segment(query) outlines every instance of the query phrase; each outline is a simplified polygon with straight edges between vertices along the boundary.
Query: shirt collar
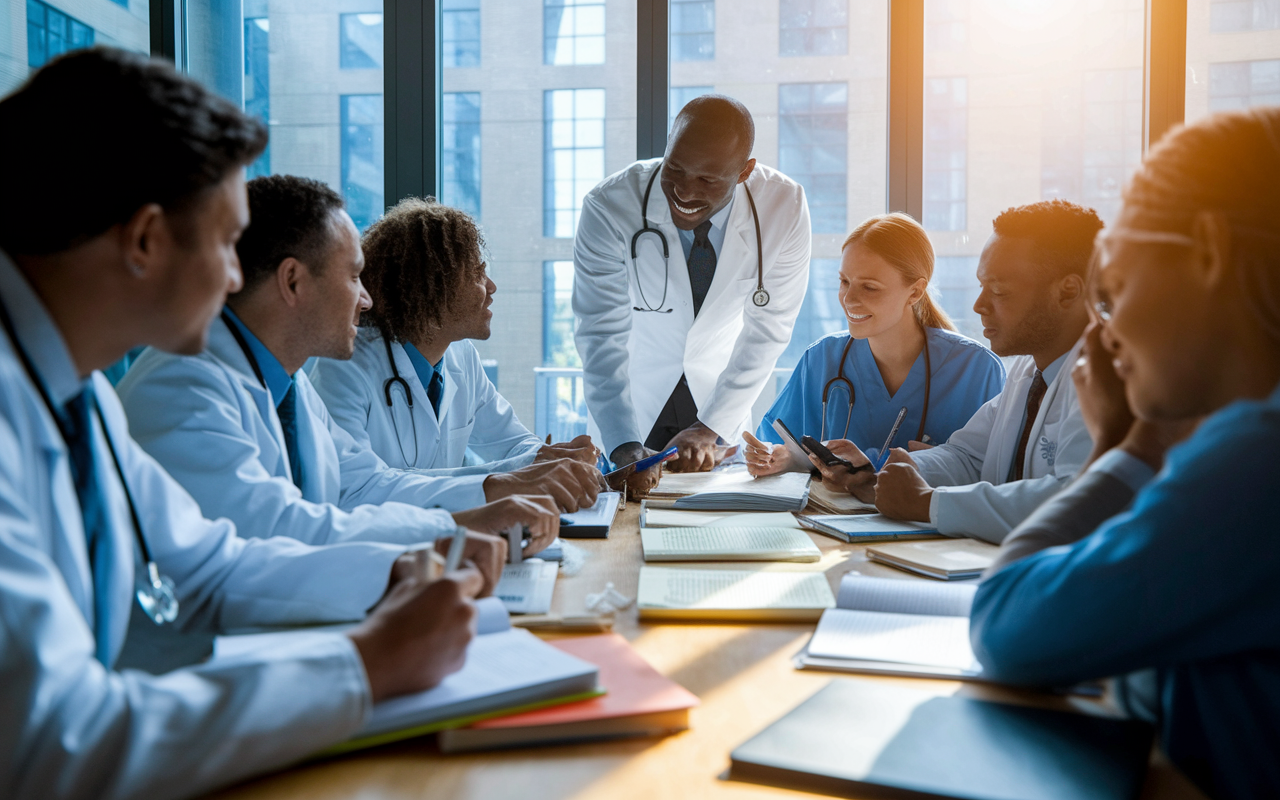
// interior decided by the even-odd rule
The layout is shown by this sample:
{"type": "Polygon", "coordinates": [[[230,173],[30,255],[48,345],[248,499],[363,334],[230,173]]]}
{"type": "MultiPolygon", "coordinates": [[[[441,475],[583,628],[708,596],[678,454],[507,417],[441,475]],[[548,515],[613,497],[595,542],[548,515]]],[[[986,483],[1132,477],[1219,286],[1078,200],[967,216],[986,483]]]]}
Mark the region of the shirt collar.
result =
{"type": "Polygon", "coordinates": [[[731,192],[729,202],[721,209],[714,214],[710,219],[713,228],[717,231],[723,232],[727,223],[730,213],[734,204],[734,200],[736,195],[736,185],[735,190],[731,192]]]}
{"type": "Polygon", "coordinates": [[[28,356],[56,408],[60,411],[70,399],[84,390],[88,381],[80,377],[62,334],[40,299],[23,274],[4,252],[0,250],[0,299],[13,322],[15,331],[20,341],[12,344],[21,347],[28,356]]]}
{"type": "MultiPolygon", "coordinates": [[[[440,368],[443,358],[436,365],[432,365],[422,353],[411,342],[405,342],[404,347],[425,391],[429,388],[431,379],[440,368]]],[[[441,372],[441,380],[443,381],[445,375],[441,372]]]]}
{"type": "Polygon", "coordinates": [[[1060,356],[1056,359],[1042,371],[1042,375],[1043,379],[1047,385],[1051,385],[1061,371],[1070,351],[1060,356]]]}
{"type": "Polygon", "coordinates": [[[242,334],[270,392],[273,402],[277,406],[281,403],[292,385],[292,377],[284,368],[274,355],[239,318],[228,305],[225,309],[228,317],[242,334]]]}

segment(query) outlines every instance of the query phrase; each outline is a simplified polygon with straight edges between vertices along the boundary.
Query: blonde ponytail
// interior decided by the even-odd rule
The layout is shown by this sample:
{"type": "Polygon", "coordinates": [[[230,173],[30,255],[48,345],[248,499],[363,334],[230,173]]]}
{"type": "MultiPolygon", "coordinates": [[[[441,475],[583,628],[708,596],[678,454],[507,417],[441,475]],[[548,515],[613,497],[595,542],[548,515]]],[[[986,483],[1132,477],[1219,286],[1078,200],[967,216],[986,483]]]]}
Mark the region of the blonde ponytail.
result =
{"type": "MultiPolygon", "coordinates": [[[[934,252],[925,230],[907,214],[895,212],[871,217],[860,224],[846,239],[842,247],[842,252],[854,243],[860,244],[882,258],[898,271],[908,286],[923,278],[928,283],[932,278],[934,267],[934,252]]],[[[938,306],[927,290],[913,307],[916,319],[923,328],[938,328],[953,331],[957,330],[948,315],[938,306]]]]}

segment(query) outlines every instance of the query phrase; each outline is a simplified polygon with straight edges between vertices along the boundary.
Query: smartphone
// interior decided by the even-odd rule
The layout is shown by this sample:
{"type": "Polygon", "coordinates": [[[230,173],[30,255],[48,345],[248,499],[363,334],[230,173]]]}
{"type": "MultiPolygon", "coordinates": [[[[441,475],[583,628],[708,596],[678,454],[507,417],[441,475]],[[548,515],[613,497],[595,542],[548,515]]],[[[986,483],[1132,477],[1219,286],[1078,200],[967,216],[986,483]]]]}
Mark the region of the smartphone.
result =
{"type": "Polygon", "coordinates": [[[806,450],[814,455],[827,466],[842,466],[852,472],[871,469],[871,465],[864,465],[860,467],[856,467],[850,462],[837,456],[819,441],[808,435],[804,435],[801,440],[801,444],[806,450]]]}

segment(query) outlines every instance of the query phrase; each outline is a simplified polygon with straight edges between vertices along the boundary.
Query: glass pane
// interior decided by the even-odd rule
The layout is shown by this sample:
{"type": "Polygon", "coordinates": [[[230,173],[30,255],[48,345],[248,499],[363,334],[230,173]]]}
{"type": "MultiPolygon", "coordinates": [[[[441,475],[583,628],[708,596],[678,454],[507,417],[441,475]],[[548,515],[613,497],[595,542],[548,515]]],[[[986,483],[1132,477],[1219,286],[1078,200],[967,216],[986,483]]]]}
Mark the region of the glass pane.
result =
{"type": "Polygon", "coordinates": [[[64,0],[0,0],[0,98],[24,83],[30,73],[64,52],[105,44],[144,53],[150,52],[149,13],[147,0],[135,1],[131,9],[128,0],[96,0],[92,2],[68,2],[64,0]],[[127,10],[123,13],[117,5],[127,10]]]}
{"type": "MultiPolygon", "coordinates": [[[[693,97],[716,90],[740,99],[752,112],[756,126],[755,158],[761,163],[778,169],[804,186],[812,217],[813,247],[809,287],[789,345],[776,366],[784,371],[794,366],[800,354],[817,338],[847,326],[836,298],[840,252],[844,238],[860,220],[885,210],[885,183],[888,5],[884,0],[752,0],[746,9],[720,0],[709,23],[735,18],[735,35],[718,37],[713,59],[687,61],[672,45],[670,107],[672,117],[693,97]]],[[[757,407],[771,401],[774,388],[771,382],[757,407]]],[[[672,3],[673,36],[678,4],[672,3]]]]}
{"type": "MultiPolygon", "coordinates": [[[[562,439],[585,431],[585,413],[571,310],[573,238],[583,198],[600,180],[632,162],[636,155],[634,0],[544,0],[516,3],[445,0],[444,13],[471,13],[469,60],[450,61],[450,44],[445,44],[442,168],[444,202],[468,211],[482,222],[490,274],[497,285],[491,338],[474,342],[483,357],[499,364],[499,390],[511,402],[522,422],[540,434],[562,439]],[[613,47],[614,36],[627,40],[627,47],[613,47]],[[618,30],[606,33],[607,21],[618,30]]],[[[458,31],[455,42],[461,42],[463,23],[446,21],[444,32],[458,31]]]]}
{"type": "Polygon", "coordinates": [[[1280,104],[1280,0],[1188,0],[1186,118],[1189,122],[1212,112],[1257,106],[1280,104]]]}
{"type": "Polygon", "coordinates": [[[268,149],[250,169],[250,177],[272,174],[292,174],[321,180],[342,193],[353,220],[362,230],[384,212],[383,0],[343,0],[340,13],[333,5],[303,4],[283,0],[186,0],[188,25],[184,63],[189,73],[267,123],[270,134],[268,149]]]}
{"type": "Polygon", "coordinates": [[[1041,0],[1015,3],[1008,0],[925,0],[926,59],[923,223],[930,232],[936,252],[935,283],[941,294],[941,303],[963,333],[981,341],[981,328],[970,306],[977,295],[976,262],[996,216],[1008,207],[1057,197],[1094,208],[1105,221],[1115,217],[1123,183],[1141,161],[1144,0],[1041,0]]]}

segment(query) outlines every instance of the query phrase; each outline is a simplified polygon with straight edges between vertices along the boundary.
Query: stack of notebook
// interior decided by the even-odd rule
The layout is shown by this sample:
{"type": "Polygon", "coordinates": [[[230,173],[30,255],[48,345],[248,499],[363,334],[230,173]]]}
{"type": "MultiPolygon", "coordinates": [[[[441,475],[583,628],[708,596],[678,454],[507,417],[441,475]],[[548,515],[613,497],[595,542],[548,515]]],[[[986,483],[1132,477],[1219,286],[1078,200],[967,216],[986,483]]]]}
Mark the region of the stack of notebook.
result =
{"type": "Polygon", "coordinates": [[[796,515],[799,524],[806,529],[816,531],[848,543],[853,543],[936,538],[942,538],[935,528],[926,524],[893,520],[878,514],[824,515],[796,515]]]}
{"type": "Polygon", "coordinates": [[[673,507],[679,509],[713,511],[802,511],[808,502],[810,478],[806,473],[784,473],[758,478],[751,477],[744,465],[734,465],[703,473],[665,473],[649,496],[674,498],[673,507]]]}
{"type": "Polygon", "coordinates": [[[834,515],[843,515],[863,513],[872,513],[876,511],[875,503],[864,503],[851,495],[833,490],[819,481],[813,481],[810,487],[809,502],[809,508],[816,513],[834,515]]]}
{"type": "Polygon", "coordinates": [[[716,524],[699,527],[683,528],[641,528],[643,554],[645,562],[668,561],[773,561],[814,562],[820,560],[821,552],[806,533],[793,527],[762,527],[716,524]]]}
{"type": "Polygon", "coordinates": [[[920,575],[941,580],[957,580],[979,577],[992,563],[999,550],[997,546],[971,539],[947,539],[932,541],[919,541],[879,544],[867,547],[866,551],[867,559],[920,575]]]}
{"type": "Polygon", "coordinates": [[[637,601],[640,620],[811,622],[836,603],[824,573],[767,566],[725,569],[646,566],[641,567],[637,601]]]}

